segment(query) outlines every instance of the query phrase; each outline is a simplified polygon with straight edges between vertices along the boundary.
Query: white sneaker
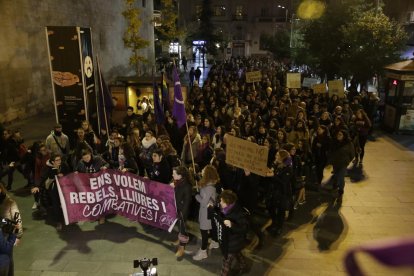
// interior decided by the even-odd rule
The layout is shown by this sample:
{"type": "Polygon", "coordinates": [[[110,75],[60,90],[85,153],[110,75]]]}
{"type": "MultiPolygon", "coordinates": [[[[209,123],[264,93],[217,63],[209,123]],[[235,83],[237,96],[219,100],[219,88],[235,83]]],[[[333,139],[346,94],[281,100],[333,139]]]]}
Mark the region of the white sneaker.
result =
{"type": "Polygon", "coordinates": [[[36,202],[35,201],[32,207],[32,210],[37,210],[38,208],[38,203],[36,202]]]}
{"type": "Polygon", "coordinates": [[[207,252],[207,250],[203,250],[199,249],[195,255],[193,256],[193,260],[199,261],[207,258],[208,257],[207,252]]]}
{"type": "Polygon", "coordinates": [[[219,243],[213,240],[211,240],[211,241],[208,248],[211,249],[218,249],[219,247],[219,243]]]}

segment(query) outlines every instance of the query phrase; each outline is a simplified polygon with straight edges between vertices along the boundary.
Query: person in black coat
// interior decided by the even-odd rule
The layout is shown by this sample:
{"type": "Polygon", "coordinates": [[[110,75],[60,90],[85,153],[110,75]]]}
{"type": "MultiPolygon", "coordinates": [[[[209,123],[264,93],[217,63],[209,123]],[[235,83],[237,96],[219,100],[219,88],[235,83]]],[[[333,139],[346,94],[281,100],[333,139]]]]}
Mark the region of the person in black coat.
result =
{"type": "Polygon", "coordinates": [[[82,173],[94,173],[109,168],[109,164],[102,158],[99,156],[94,156],[90,150],[85,148],[82,152],[82,158],[78,163],[75,169],[75,171],[82,173]]]}
{"type": "Polygon", "coordinates": [[[266,204],[270,215],[270,220],[262,227],[261,232],[263,233],[269,226],[271,232],[277,235],[281,233],[285,218],[285,213],[290,207],[292,203],[293,188],[292,184],[294,176],[292,169],[292,160],[290,154],[285,150],[279,150],[276,156],[275,162],[273,166],[266,175],[271,178],[266,204]]]}
{"type": "Polygon", "coordinates": [[[332,142],[331,150],[329,154],[329,160],[333,167],[333,174],[332,179],[333,183],[333,187],[338,189],[338,196],[341,201],[344,192],[345,180],[345,176],[348,164],[352,161],[355,156],[355,151],[354,146],[351,140],[350,140],[348,132],[345,130],[341,130],[337,132],[336,136],[332,142]]]}
{"type": "Polygon", "coordinates": [[[248,229],[248,221],[244,211],[237,201],[237,196],[232,190],[224,190],[220,196],[220,206],[222,217],[222,221],[225,227],[224,229],[226,238],[226,244],[222,244],[223,258],[221,276],[227,276],[230,270],[233,261],[236,260],[239,266],[239,271],[242,272],[246,269],[246,262],[244,257],[241,252],[246,244],[246,236],[248,229]]]}
{"type": "Polygon", "coordinates": [[[15,130],[11,136],[6,140],[5,149],[4,147],[5,155],[5,160],[8,165],[7,172],[8,177],[7,186],[7,190],[11,190],[14,178],[14,172],[16,169],[25,177],[23,178],[29,179],[25,172],[21,161],[25,154],[27,150],[24,145],[24,141],[19,130],[15,130]]]}
{"type": "Polygon", "coordinates": [[[83,128],[79,128],[76,132],[77,135],[73,146],[73,152],[72,152],[68,162],[71,168],[75,168],[81,158],[82,150],[87,149],[89,149],[93,153],[93,149],[91,144],[86,139],[85,131],[83,128]]]}
{"type": "Polygon", "coordinates": [[[316,135],[312,142],[311,150],[314,163],[315,166],[317,185],[321,185],[323,178],[323,173],[324,169],[327,164],[327,159],[328,152],[330,145],[330,140],[329,129],[325,125],[321,125],[317,128],[316,135]]]}
{"type": "Polygon", "coordinates": [[[56,228],[58,231],[62,230],[63,222],[63,214],[60,201],[57,184],[54,176],[62,177],[70,172],[68,165],[62,161],[62,156],[58,154],[53,154],[52,152],[50,159],[47,161],[45,170],[43,171],[40,182],[34,186],[31,190],[32,194],[38,193],[41,191],[45,193],[47,203],[51,205],[45,207],[49,207],[48,212],[51,217],[52,221],[56,222],[56,228]]]}
{"type": "Polygon", "coordinates": [[[175,253],[176,257],[182,257],[184,254],[185,246],[188,242],[189,238],[188,234],[186,230],[186,222],[189,212],[191,202],[192,198],[192,184],[189,171],[185,166],[174,167],[172,175],[174,182],[170,184],[174,188],[177,211],[177,217],[178,219],[177,224],[179,228],[178,242],[179,244],[176,254],[175,253]]]}
{"type": "MultiPolygon", "coordinates": [[[[91,150],[89,149],[84,149],[82,152],[82,158],[78,163],[75,169],[75,172],[86,173],[95,173],[101,170],[106,170],[110,166],[103,158],[98,155],[93,155],[91,150]]],[[[101,217],[99,220],[99,224],[103,224],[105,221],[105,217],[101,217]]]]}
{"type": "Polygon", "coordinates": [[[151,168],[149,177],[150,179],[161,183],[168,184],[169,184],[171,179],[171,175],[170,173],[171,171],[169,163],[165,157],[164,159],[164,154],[162,149],[158,149],[154,150],[152,154],[153,163],[151,168]]]}

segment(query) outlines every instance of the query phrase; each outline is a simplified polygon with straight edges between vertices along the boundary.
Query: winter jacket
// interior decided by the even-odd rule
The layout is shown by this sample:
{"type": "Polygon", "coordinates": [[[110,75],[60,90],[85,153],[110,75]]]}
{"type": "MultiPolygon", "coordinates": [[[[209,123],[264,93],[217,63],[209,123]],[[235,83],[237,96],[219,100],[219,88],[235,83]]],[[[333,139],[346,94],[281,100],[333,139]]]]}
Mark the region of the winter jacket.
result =
{"type": "Polygon", "coordinates": [[[244,211],[240,205],[236,202],[234,206],[229,210],[227,214],[223,214],[223,220],[230,220],[233,227],[228,227],[224,228],[228,231],[228,253],[232,254],[240,252],[244,248],[246,244],[246,236],[248,229],[248,221],[244,211]]]}
{"type": "Polygon", "coordinates": [[[287,209],[292,199],[293,191],[294,177],[292,167],[288,166],[279,168],[275,168],[274,175],[271,179],[270,184],[268,197],[268,203],[267,201],[268,207],[273,206],[280,207],[284,209],[287,209]]]}
{"type": "Polygon", "coordinates": [[[140,153],[138,157],[141,164],[146,168],[150,168],[152,164],[152,155],[153,151],[157,148],[156,139],[155,137],[151,137],[153,138],[149,141],[146,140],[146,138],[143,138],[142,141],[142,145],[140,153]]]}
{"type": "Polygon", "coordinates": [[[212,184],[207,184],[207,185],[201,188],[199,194],[196,195],[195,198],[200,204],[199,213],[199,225],[201,230],[211,230],[212,228],[211,220],[208,217],[208,207],[209,203],[214,204],[216,201],[216,189],[214,185],[212,184]]]}
{"type": "Polygon", "coordinates": [[[81,159],[74,170],[82,173],[94,173],[100,171],[101,168],[104,167],[109,168],[109,164],[102,158],[99,156],[92,156],[91,161],[88,163],[86,163],[82,160],[81,159]]]}
{"type": "Polygon", "coordinates": [[[150,176],[149,174],[150,179],[161,183],[168,184],[169,184],[172,177],[170,166],[167,160],[163,157],[161,161],[157,163],[153,163],[153,164],[150,171],[150,176]]]}
{"type": "Polygon", "coordinates": [[[56,136],[53,130],[50,135],[46,138],[45,144],[49,151],[52,153],[61,154],[59,155],[65,156],[69,153],[70,149],[69,139],[68,136],[62,133],[60,136],[56,136]]]}
{"type": "Polygon", "coordinates": [[[191,185],[188,181],[184,180],[180,180],[182,181],[177,181],[175,185],[175,197],[178,217],[181,218],[181,214],[185,222],[187,218],[189,213],[189,208],[191,203],[192,191],[192,187],[191,185]]]}
{"type": "Polygon", "coordinates": [[[355,151],[353,143],[350,141],[347,142],[339,144],[333,144],[333,145],[329,154],[329,162],[332,164],[334,168],[340,168],[347,167],[350,162],[352,161],[355,156],[355,151]]]}
{"type": "Polygon", "coordinates": [[[37,183],[35,186],[38,187],[42,186],[43,187],[49,188],[49,184],[55,181],[55,176],[59,174],[63,174],[64,175],[69,173],[70,171],[68,165],[64,162],[62,162],[61,166],[58,168],[53,167],[53,164],[52,164],[49,159],[46,163],[46,166],[42,172],[42,175],[38,185],[37,183]]]}
{"type": "Polygon", "coordinates": [[[330,145],[330,138],[326,136],[325,137],[317,136],[313,139],[311,149],[313,158],[315,163],[319,162],[324,163],[328,162],[327,161],[327,157],[330,145]]]}
{"type": "MultiPolygon", "coordinates": [[[[21,214],[20,213],[19,209],[15,200],[11,198],[7,193],[6,196],[2,202],[0,204],[0,214],[1,218],[6,218],[10,220],[14,220],[16,212],[17,213],[21,214]]],[[[18,239],[22,238],[23,234],[23,224],[16,235],[18,239]]],[[[19,219],[21,219],[21,215],[19,215],[19,219]]]]}
{"type": "MultiPolygon", "coordinates": [[[[183,147],[181,155],[181,160],[186,164],[190,164],[192,161],[191,155],[191,151],[188,142],[188,138],[187,136],[183,139],[185,139],[187,143],[184,144],[183,147]]],[[[198,150],[201,142],[201,138],[199,134],[197,134],[191,142],[191,144],[194,160],[198,159],[197,158],[198,150]]]]}

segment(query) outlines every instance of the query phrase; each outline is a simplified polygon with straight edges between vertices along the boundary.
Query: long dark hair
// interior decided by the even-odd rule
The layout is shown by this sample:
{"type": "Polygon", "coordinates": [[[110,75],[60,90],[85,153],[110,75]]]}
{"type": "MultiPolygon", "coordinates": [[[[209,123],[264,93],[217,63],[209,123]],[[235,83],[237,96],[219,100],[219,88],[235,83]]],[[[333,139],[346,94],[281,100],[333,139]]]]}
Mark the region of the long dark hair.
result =
{"type": "Polygon", "coordinates": [[[182,176],[182,180],[185,181],[191,185],[192,185],[194,181],[193,182],[193,177],[192,177],[190,172],[188,168],[184,166],[178,166],[173,168],[173,170],[175,170],[177,174],[182,176]]]}

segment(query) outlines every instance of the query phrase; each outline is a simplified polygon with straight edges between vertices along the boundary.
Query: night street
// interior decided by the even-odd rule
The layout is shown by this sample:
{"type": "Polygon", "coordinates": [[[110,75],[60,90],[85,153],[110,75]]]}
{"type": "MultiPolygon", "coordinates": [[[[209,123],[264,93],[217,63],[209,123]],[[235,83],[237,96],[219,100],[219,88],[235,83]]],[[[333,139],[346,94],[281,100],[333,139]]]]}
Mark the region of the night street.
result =
{"type": "MultiPolygon", "coordinates": [[[[347,177],[344,197],[342,207],[335,206],[331,192],[316,193],[311,191],[307,193],[307,203],[298,209],[293,220],[287,223],[286,231],[278,239],[267,235],[263,249],[246,252],[252,266],[249,275],[345,275],[343,264],[344,255],[349,248],[375,240],[412,235],[414,227],[414,175],[412,171],[414,160],[414,148],[413,139],[409,136],[390,136],[386,134],[379,134],[376,141],[367,143],[364,171],[365,180],[353,183],[347,177]]],[[[174,254],[175,247],[170,244],[175,239],[175,235],[131,222],[121,217],[110,218],[106,224],[100,225],[96,222],[67,226],[59,234],[53,226],[32,218],[33,197],[28,194],[28,190],[21,189],[25,184],[21,178],[20,174],[16,173],[18,180],[12,193],[16,199],[23,217],[24,235],[21,244],[14,251],[16,275],[20,276],[33,275],[126,275],[139,270],[133,270],[132,261],[143,257],[158,258],[158,271],[160,275],[217,275],[220,271],[222,255],[218,249],[214,250],[209,258],[200,262],[193,261],[189,253],[178,262],[174,254]]],[[[53,123],[53,116],[40,116],[31,120],[25,120],[14,126],[21,128],[28,141],[45,137],[53,123]]],[[[396,273],[361,255],[362,267],[372,275],[391,275],[396,273]]],[[[196,251],[198,247],[193,239],[186,251],[196,251]]],[[[191,221],[192,233],[199,235],[198,226],[191,221]]],[[[413,270],[400,270],[398,275],[412,275],[413,270]]],[[[331,173],[325,169],[325,177],[331,173]]]]}

